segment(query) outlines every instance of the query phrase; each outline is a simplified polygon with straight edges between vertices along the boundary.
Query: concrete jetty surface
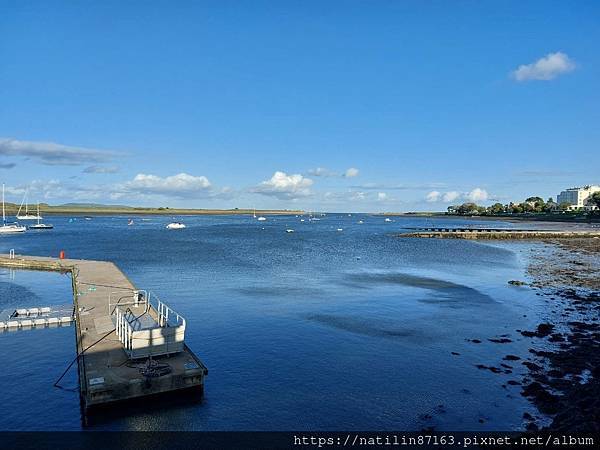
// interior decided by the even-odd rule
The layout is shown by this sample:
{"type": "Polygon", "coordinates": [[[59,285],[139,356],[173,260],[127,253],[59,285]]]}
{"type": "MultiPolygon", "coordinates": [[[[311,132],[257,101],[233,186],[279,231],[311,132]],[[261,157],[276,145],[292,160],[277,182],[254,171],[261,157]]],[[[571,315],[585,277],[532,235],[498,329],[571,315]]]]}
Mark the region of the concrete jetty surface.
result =
{"type": "MultiPolygon", "coordinates": [[[[203,393],[204,379],[208,372],[206,368],[196,355],[185,345],[182,352],[154,358],[168,373],[158,375],[156,372],[148,377],[148,371],[144,371],[145,361],[130,361],[116,334],[108,303],[109,296],[132,299],[135,287],[121,271],[111,262],[14,255],[0,255],[0,266],[17,269],[55,271],[71,274],[76,325],[76,340],[81,404],[85,419],[87,414],[98,407],[125,400],[187,389],[195,390],[200,397],[203,393]]],[[[132,306],[133,313],[137,314],[136,307],[132,306]]],[[[143,312],[143,306],[138,306],[139,312],[143,312]]]]}

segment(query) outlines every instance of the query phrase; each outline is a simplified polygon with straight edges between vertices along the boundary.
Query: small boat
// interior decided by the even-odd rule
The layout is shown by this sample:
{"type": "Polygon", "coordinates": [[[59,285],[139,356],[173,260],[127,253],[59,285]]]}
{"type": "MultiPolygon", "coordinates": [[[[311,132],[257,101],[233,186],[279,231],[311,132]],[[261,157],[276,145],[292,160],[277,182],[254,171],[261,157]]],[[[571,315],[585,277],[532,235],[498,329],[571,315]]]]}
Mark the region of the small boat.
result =
{"type": "Polygon", "coordinates": [[[128,222],[128,226],[130,226],[134,225],[134,223],[133,219],[129,219],[128,222]]]}
{"type": "Polygon", "coordinates": [[[85,216],[84,219],[90,221],[92,220],[92,217],[90,216],[85,216]]]}
{"type": "Polygon", "coordinates": [[[286,229],[286,233],[294,233],[294,230],[292,229],[286,229]]]}
{"type": "Polygon", "coordinates": [[[37,224],[31,225],[27,228],[37,230],[53,229],[53,225],[41,223],[41,217],[39,211],[39,204],[38,202],[37,209],[37,224]]]}
{"type": "Polygon", "coordinates": [[[363,220],[359,220],[358,223],[358,224],[362,224],[365,222],[363,220]]]}
{"type": "Polygon", "coordinates": [[[172,230],[177,229],[182,229],[186,228],[186,225],[180,222],[171,222],[173,223],[169,223],[166,227],[166,229],[172,230]]]}
{"type": "Polygon", "coordinates": [[[26,226],[21,226],[17,223],[9,224],[6,223],[5,207],[4,196],[4,183],[2,186],[2,203],[3,223],[0,229],[0,234],[11,233],[15,233],[26,232],[26,226]]]}
{"type": "Polygon", "coordinates": [[[300,219],[300,222],[305,222],[305,219],[300,219]]]}
{"type": "Polygon", "coordinates": [[[256,219],[259,221],[265,221],[267,220],[266,217],[262,216],[261,216],[256,219]]]}
{"type": "Polygon", "coordinates": [[[342,232],[343,230],[343,228],[337,228],[338,233],[339,232],[342,232]]]}
{"type": "Polygon", "coordinates": [[[37,230],[44,229],[53,229],[53,225],[52,224],[48,224],[38,223],[40,224],[36,224],[28,226],[29,229],[33,229],[37,230]]]}
{"type": "Polygon", "coordinates": [[[385,220],[383,221],[387,222],[391,222],[393,221],[389,218],[385,218],[385,220]]]}

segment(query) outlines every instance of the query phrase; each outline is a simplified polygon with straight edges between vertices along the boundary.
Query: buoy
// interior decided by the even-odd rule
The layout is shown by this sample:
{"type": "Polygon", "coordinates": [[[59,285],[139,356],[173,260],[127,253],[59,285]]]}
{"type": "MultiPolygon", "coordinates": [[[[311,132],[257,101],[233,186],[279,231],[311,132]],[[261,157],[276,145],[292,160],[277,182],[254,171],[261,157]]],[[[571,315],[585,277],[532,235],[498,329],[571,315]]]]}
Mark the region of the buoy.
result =
{"type": "Polygon", "coordinates": [[[65,259],[65,254],[64,250],[61,250],[59,254],[59,258],[61,259],[65,259]]]}

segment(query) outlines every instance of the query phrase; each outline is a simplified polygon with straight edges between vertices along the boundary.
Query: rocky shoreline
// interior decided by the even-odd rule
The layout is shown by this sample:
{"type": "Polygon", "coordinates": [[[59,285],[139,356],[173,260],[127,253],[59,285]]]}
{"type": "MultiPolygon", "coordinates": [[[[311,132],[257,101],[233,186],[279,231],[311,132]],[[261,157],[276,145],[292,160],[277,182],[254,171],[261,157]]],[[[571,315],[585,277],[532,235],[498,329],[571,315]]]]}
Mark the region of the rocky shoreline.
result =
{"type": "MultiPolygon", "coordinates": [[[[549,431],[587,432],[600,430],[600,239],[576,239],[565,241],[546,241],[543,250],[533,252],[528,272],[532,280],[529,285],[547,300],[550,309],[560,311],[554,323],[542,323],[534,330],[519,330],[522,335],[533,338],[533,345],[529,351],[532,356],[522,363],[529,369],[522,382],[522,394],[533,402],[540,412],[551,417],[553,421],[542,429],[549,431]]],[[[528,430],[538,430],[539,426],[534,417],[526,413],[524,418],[528,430]]]]}

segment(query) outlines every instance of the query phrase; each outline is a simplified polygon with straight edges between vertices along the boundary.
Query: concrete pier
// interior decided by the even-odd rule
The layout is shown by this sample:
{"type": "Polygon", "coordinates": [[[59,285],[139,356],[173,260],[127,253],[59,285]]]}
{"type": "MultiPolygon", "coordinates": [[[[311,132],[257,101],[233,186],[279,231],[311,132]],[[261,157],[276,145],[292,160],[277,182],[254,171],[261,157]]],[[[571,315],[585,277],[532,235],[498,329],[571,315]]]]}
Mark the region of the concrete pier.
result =
{"type": "Polygon", "coordinates": [[[397,234],[396,237],[431,238],[497,240],[548,239],[596,238],[600,239],[600,231],[571,231],[523,229],[473,228],[421,228],[414,232],[397,234]]]}
{"type": "MultiPolygon", "coordinates": [[[[204,379],[208,371],[198,357],[185,344],[182,352],[155,358],[156,362],[169,369],[168,373],[159,375],[155,373],[150,376],[143,369],[144,361],[130,361],[116,334],[108,303],[109,296],[116,297],[120,291],[123,298],[132,298],[135,287],[121,271],[111,262],[11,255],[0,255],[0,266],[19,269],[54,271],[71,274],[76,325],[76,340],[81,404],[84,416],[100,407],[122,401],[187,389],[196,391],[199,396],[203,395],[204,379]]],[[[136,313],[135,307],[131,306],[132,312],[136,313]]]]}

